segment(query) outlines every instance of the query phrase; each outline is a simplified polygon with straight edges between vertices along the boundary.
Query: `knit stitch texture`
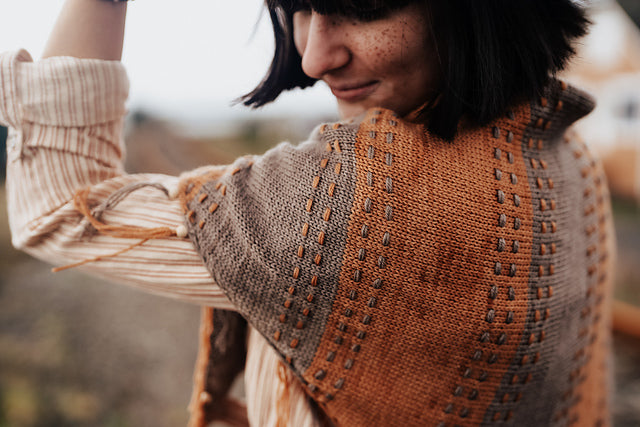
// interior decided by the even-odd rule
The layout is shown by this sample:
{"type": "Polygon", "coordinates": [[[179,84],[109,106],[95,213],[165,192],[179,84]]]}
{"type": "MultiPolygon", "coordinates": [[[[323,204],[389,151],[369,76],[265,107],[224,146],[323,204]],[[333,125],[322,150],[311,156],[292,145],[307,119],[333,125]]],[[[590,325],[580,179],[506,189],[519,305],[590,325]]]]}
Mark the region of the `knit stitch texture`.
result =
{"type": "Polygon", "coordinates": [[[241,314],[270,341],[310,394],[337,426],[401,425],[405,426],[502,425],[608,425],[609,329],[613,232],[608,195],[601,167],[568,127],[594,107],[588,95],[554,80],[542,98],[518,105],[484,128],[462,126],[454,142],[446,142],[428,133],[422,125],[405,122],[389,111],[375,108],[355,122],[323,125],[298,148],[283,143],[251,163],[241,159],[228,174],[204,183],[195,181],[187,187],[186,219],[190,236],[213,277],[241,314]]]}

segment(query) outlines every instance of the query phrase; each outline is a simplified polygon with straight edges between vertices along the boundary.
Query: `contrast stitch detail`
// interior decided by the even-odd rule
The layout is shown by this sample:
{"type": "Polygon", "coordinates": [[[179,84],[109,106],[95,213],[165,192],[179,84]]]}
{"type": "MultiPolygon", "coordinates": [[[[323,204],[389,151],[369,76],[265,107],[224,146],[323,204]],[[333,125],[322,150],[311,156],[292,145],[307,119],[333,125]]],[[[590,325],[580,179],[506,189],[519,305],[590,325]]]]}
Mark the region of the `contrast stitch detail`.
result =
{"type": "MultiPolygon", "coordinates": [[[[585,183],[585,189],[583,193],[584,215],[589,225],[584,229],[588,244],[585,251],[587,287],[584,297],[584,304],[580,314],[581,325],[578,334],[578,339],[581,345],[573,354],[574,368],[569,373],[567,387],[562,395],[565,406],[554,414],[554,420],[560,421],[565,420],[572,424],[579,423],[581,413],[576,407],[581,398],[579,391],[579,386],[585,379],[585,366],[592,360],[594,348],[598,340],[597,332],[602,326],[602,303],[604,299],[607,278],[605,273],[608,256],[607,250],[609,237],[605,228],[608,213],[605,208],[606,188],[601,178],[602,172],[584,144],[573,143],[572,138],[568,138],[564,141],[575,145],[574,157],[584,162],[580,173],[585,183]]],[[[603,413],[607,403],[603,400],[597,403],[602,409],[598,412],[603,413]]]]}
{"type": "MultiPolygon", "coordinates": [[[[201,218],[198,222],[196,212],[193,210],[187,211],[187,217],[190,223],[194,224],[198,223],[198,228],[202,230],[206,224],[207,218],[201,218]]],[[[209,194],[202,192],[197,197],[191,196],[190,198],[202,205],[210,199],[209,194]]],[[[226,192],[227,186],[220,180],[214,187],[222,197],[226,196],[226,192]]],[[[185,186],[184,193],[187,198],[190,192],[197,191],[202,191],[202,185],[195,188],[196,186],[192,184],[185,186]]],[[[219,202],[212,202],[207,209],[210,214],[214,214],[217,210],[219,206],[219,202]]],[[[243,169],[237,166],[229,175],[235,175],[243,169]]],[[[248,169],[252,165],[247,165],[248,169]]]]}
{"type": "MultiPolygon", "coordinates": [[[[489,287],[487,310],[483,319],[486,326],[478,335],[478,346],[469,356],[468,365],[463,367],[460,380],[454,388],[451,398],[443,409],[443,413],[450,417],[452,413],[462,422],[472,413],[474,401],[480,398],[483,392],[483,385],[492,375],[493,365],[499,361],[502,346],[510,346],[513,339],[508,333],[509,326],[514,320],[514,311],[518,308],[510,306],[516,301],[516,289],[509,282],[519,274],[519,269],[515,258],[519,252],[520,244],[518,239],[509,239],[505,236],[514,236],[510,228],[517,231],[521,228],[521,219],[517,214],[521,204],[521,197],[512,187],[519,181],[513,167],[515,160],[513,151],[516,147],[509,147],[515,140],[515,133],[507,127],[502,128],[497,125],[491,128],[491,137],[496,141],[496,145],[490,149],[489,155],[494,161],[495,166],[489,172],[495,183],[496,202],[502,211],[498,218],[497,239],[494,247],[495,261],[492,267],[497,281],[489,287]],[[508,181],[503,179],[505,175],[510,177],[508,181]]],[[[496,422],[508,421],[512,416],[512,410],[499,408],[493,412],[490,419],[496,422]]],[[[512,121],[513,113],[509,111],[507,118],[512,121]]],[[[511,403],[508,397],[502,397],[507,402],[511,403]]]]}
{"type": "MultiPolygon", "coordinates": [[[[557,198],[554,179],[551,175],[557,166],[557,160],[551,153],[556,152],[556,117],[553,111],[557,104],[555,94],[550,93],[548,98],[541,98],[537,105],[531,104],[531,117],[521,144],[528,175],[522,177],[529,184],[533,217],[533,236],[530,269],[527,273],[529,279],[527,316],[518,345],[516,355],[509,369],[510,377],[506,377],[500,390],[502,395],[495,396],[492,407],[496,413],[487,413],[485,421],[503,422],[509,418],[509,411],[521,417],[521,412],[515,409],[524,394],[527,399],[537,399],[530,392],[538,389],[543,379],[541,375],[550,370],[549,366],[541,366],[539,362],[552,351],[549,347],[551,340],[547,340],[548,327],[554,314],[552,310],[554,298],[556,277],[556,261],[562,259],[560,240],[558,236],[560,208],[557,198]]],[[[514,229],[525,225],[514,221],[514,229]]],[[[517,247],[512,247],[514,251],[521,250],[517,247]]],[[[515,183],[519,177],[514,177],[515,183]]],[[[519,422],[527,421],[521,418],[519,422]]],[[[514,197],[514,204],[518,202],[514,197]]]]}
{"type": "MultiPolygon", "coordinates": [[[[510,128],[515,120],[515,114],[508,110],[505,124],[492,127],[490,131],[496,145],[487,153],[494,161],[494,168],[487,170],[494,183],[495,201],[499,207],[499,212],[493,250],[495,260],[491,266],[496,281],[487,288],[487,308],[483,319],[485,327],[478,333],[477,347],[470,353],[467,365],[462,368],[462,375],[453,393],[453,408],[445,406],[444,413],[452,409],[458,418],[465,418],[474,407],[474,400],[488,398],[484,394],[495,391],[486,389],[483,384],[488,380],[493,379],[496,371],[495,364],[510,362],[503,359],[517,343],[520,337],[517,332],[522,326],[513,327],[517,312],[521,312],[523,296],[518,294],[518,283],[529,273],[521,263],[528,264],[529,260],[521,257],[520,250],[522,236],[528,232],[523,227],[522,218],[526,216],[521,196],[516,187],[519,181],[518,173],[520,166],[516,165],[514,152],[519,152],[519,148],[513,145],[516,138],[514,131],[510,128]]],[[[531,380],[531,376],[515,374],[511,378],[511,385],[499,387],[503,394],[493,396],[492,402],[484,415],[485,422],[503,423],[512,419],[517,402],[521,399],[521,393],[515,389],[523,383],[531,380]]],[[[529,358],[520,358],[520,365],[530,363],[529,358]]],[[[449,419],[454,423],[464,421],[449,419]]],[[[503,376],[505,372],[499,371],[498,375],[503,376]]],[[[513,366],[513,361],[507,365],[513,366]]]]}
{"type": "MultiPolygon", "coordinates": [[[[331,346],[325,358],[331,368],[324,367],[311,375],[319,383],[326,378],[331,377],[331,382],[321,386],[317,383],[309,390],[324,390],[320,400],[327,402],[333,400],[338,392],[344,387],[366,340],[368,326],[374,321],[374,312],[379,302],[378,291],[384,286],[380,277],[367,278],[365,283],[363,271],[364,263],[374,261],[376,266],[380,271],[388,267],[387,249],[393,240],[391,230],[378,230],[372,228],[374,215],[381,212],[388,222],[392,217],[392,208],[388,205],[381,205],[374,197],[374,182],[384,185],[384,190],[389,194],[393,192],[393,183],[391,171],[394,153],[390,150],[378,152],[373,144],[379,146],[378,138],[388,144],[393,144],[393,133],[372,130],[365,134],[372,142],[365,146],[365,157],[372,161],[380,162],[385,168],[380,176],[375,176],[370,170],[367,174],[367,192],[361,202],[360,209],[367,214],[367,220],[359,226],[359,236],[369,241],[367,248],[361,247],[356,253],[356,268],[350,272],[351,288],[347,290],[347,298],[351,305],[344,308],[336,322],[327,326],[335,331],[331,346]],[[362,286],[368,286],[373,293],[365,296],[366,290],[362,286]],[[376,239],[381,232],[380,240],[376,239]],[[376,240],[371,240],[375,235],[376,240]]],[[[323,216],[326,221],[330,216],[331,212],[328,206],[323,216]]],[[[337,175],[342,171],[338,163],[334,171],[337,175]]],[[[374,116],[375,120],[367,121],[373,124],[379,123],[379,118],[374,116]]]]}
{"type": "MultiPolygon", "coordinates": [[[[295,254],[301,265],[295,265],[291,274],[296,284],[287,288],[282,312],[278,316],[279,329],[274,332],[273,339],[278,342],[283,335],[282,327],[292,328],[292,337],[288,344],[291,350],[297,349],[301,343],[301,337],[295,332],[305,329],[307,319],[311,314],[311,307],[303,305],[314,303],[315,297],[312,291],[319,285],[318,274],[310,274],[311,278],[308,284],[297,283],[301,276],[302,264],[311,250],[301,243],[295,250],[295,254]],[[293,297],[298,294],[300,296],[296,298],[302,305],[297,316],[293,297]]],[[[314,176],[311,183],[312,192],[318,192],[323,181],[322,172],[326,170],[329,163],[329,155],[342,153],[338,138],[325,143],[325,154],[319,163],[320,173],[314,176]]],[[[322,211],[316,207],[316,201],[313,195],[304,203],[304,210],[309,216],[322,211]]],[[[323,254],[319,251],[310,255],[312,266],[318,267],[322,265],[323,254]]],[[[310,221],[306,220],[299,229],[304,242],[309,237],[310,229],[310,221]]],[[[320,247],[325,245],[327,237],[325,231],[319,231],[316,240],[320,247]]],[[[333,197],[336,190],[336,182],[331,182],[327,190],[328,194],[333,197]]],[[[323,214],[324,222],[329,222],[331,207],[326,207],[323,214]]],[[[320,135],[326,135],[328,131],[328,125],[322,125],[319,131],[320,135]]],[[[288,364],[293,364],[293,356],[287,356],[286,360],[288,364]]],[[[335,130],[340,128],[340,124],[333,124],[330,129],[335,130]]],[[[340,170],[337,162],[335,170],[340,170]]],[[[310,389],[316,387],[310,385],[310,389]]]]}
{"type": "MultiPolygon", "coordinates": [[[[547,184],[553,180],[548,176],[548,163],[542,156],[542,152],[545,148],[546,135],[538,132],[538,137],[527,137],[523,141],[529,152],[525,157],[529,167],[529,176],[534,180],[536,192],[532,191],[532,206],[534,210],[534,218],[540,218],[538,224],[534,223],[534,229],[538,227],[542,234],[541,243],[536,247],[532,247],[531,271],[537,272],[538,280],[533,295],[529,295],[529,304],[533,306],[531,318],[527,319],[517,358],[512,365],[514,369],[511,379],[511,385],[500,399],[505,408],[499,416],[494,415],[493,421],[508,421],[512,417],[515,406],[520,400],[527,384],[533,380],[533,375],[536,370],[535,365],[541,360],[541,352],[546,335],[545,327],[551,315],[550,308],[550,299],[553,295],[553,275],[555,271],[554,261],[557,246],[554,234],[557,230],[557,224],[553,217],[556,203],[552,185],[547,184]]],[[[536,113],[532,111],[533,128],[543,132],[552,128],[552,120],[546,117],[536,117],[536,113]]],[[[545,109],[549,104],[549,99],[541,98],[538,103],[545,109]]],[[[515,241],[512,250],[515,254],[519,249],[515,241]]],[[[514,195],[514,203],[518,206],[520,202],[514,195]]]]}
{"type": "MultiPolygon", "coordinates": [[[[331,131],[340,130],[341,126],[338,122],[329,126],[323,126],[320,130],[322,137],[327,139],[326,148],[326,153],[336,160],[333,170],[336,180],[327,180],[326,191],[330,198],[334,198],[338,190],[336,181],[342,170],[342,163],[339,157],[343,152],[339,139],[331,136],[331,131]]],[[[307,387],[311,393],[316,394],[321,388],[320,384],[329,374],[328,368],[323,368],[313,373],[313,378],[317,383],[310,382],[307,387]]],[[[312,274],[309,288],[305,293],[304,301],[309,304],[313,303],[315,299],[314,291],[319,285],[318,274],[312,274]]],[[[332,206],[323,206],[316,209],[312,207],[306,211],[311,215],[319,214],[325,224],[331,220],[332,206]]],[[[312,268],[321,268],[323,261],[323,253],[320,250],[311,257],[312,268]]],[[[305,306],[302,310],[303,319],[297,321],[295,329],[303,329],[305,325],[304,321],[311,313],[310,306],[305,306]]],[[[316,235],[316,241],[320,248],[326,245],[328,237],[324,230],[319,230],[316,235]]],[[[329,157],[321,159],[320,166],[321,170],[329,171],[329,157]]],[[[336,356],[336,351],[330,351],[324,359],[328,362],[333,362],[336,356]]],[[[314,189],[319,190],[322,182],[325,178],[315,177],[314,182],[314,189]]],[[[304,223],[303,228],[303,233],[306,238],[310,231],[309,223],[304,223]]],[[[342,345],[343,339],[340,335],[336,335],[333,342],[337,345],[342,345]]],[[[346,325],[341,323],[335,328],[340,332],[346,331],[346,325]]],[[[334,396],[330,393],[326,393],[323,398],[327,401],[332,400],[334,396]]],[[[333,385],[337,389],[342,387],[343,381],[338,381],[333,385]]],[[[310,204],[308,200],[306,208],[310,204]]]]}

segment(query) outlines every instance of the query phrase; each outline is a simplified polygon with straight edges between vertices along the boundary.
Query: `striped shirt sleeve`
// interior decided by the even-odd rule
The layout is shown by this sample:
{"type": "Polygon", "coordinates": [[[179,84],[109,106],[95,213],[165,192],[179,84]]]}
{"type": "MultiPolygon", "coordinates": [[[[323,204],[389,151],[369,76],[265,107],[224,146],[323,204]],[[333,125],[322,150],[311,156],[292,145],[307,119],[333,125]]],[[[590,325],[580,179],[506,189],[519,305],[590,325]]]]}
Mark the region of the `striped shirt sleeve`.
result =
{"type": "MultiPolygon", "coordinates": [[[[90,206],[99,205],[121,188],[137,183],[153,183],[157,186],[143,186],[103,213],[102,221],[108,224],[144,227],[178,227],[184,223],[183,211],[179,201],[158,189],[158,184],[168,189],[176,188],[182,178],[156,174],[125,175],[122,164],[124,148],[121,136],[128,88],[126,72],[120,62],[58,57],[34,62],[25,50],[13,53],[0,55],[0,122],[10,128],[7,144],[7,193],[12,241],[14,246],[55,265],[65,265],[100,257],[97,261],[87,263],[79,268],[94,274],[148,291],[199,304],[229,309],[234,308],[209,274],[189,239],[176,237],[150,240],[131,250],[124,250],[140,240],[91,233],[86,220],[73,206],[72,198],[79,189],[90,188],[88,200],[90,206]]],[[[216,167],[210,167],[196,171],[201,174],[216,167]]]]}

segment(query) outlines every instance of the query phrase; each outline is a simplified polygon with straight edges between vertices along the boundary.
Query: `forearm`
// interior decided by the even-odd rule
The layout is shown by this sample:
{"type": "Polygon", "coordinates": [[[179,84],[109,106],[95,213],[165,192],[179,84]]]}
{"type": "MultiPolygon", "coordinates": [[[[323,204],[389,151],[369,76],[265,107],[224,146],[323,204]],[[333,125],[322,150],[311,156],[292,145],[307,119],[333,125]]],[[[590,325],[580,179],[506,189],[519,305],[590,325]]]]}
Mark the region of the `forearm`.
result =
{"type": "Polygon", "coordinates": [[[43,54],[43,58],[58,56],[69,56],[81,58],[91,58],[109,60],[121,60],[126,12],[126,2],[113,2],[97,0],[67,0],[64,5],[49,38],[43,54]]]}
{"type": "MultiPolygon", "coordinates": [[[[190,240],[176,237],[149,240],[140,246],[127,250],[132,245],[138,243],[140,239],[115,237],[91,231],[71,201],[58,205],[61,194],[73,193],[77,182],[87,183],[87,178],[77,173],[79,169],[91,171],[91,175],[108,179],[91,186],[87,201],[92,207],[102,205],[108,197],[124,187],[139,183],[150,182],[172,188],[178,184],[178,178],[161,175],[122,175],[92,159],[57,150],[33,149],[24,161],[13,161],[9,163],[7,187],[9,206],[9,217],[14,245],[36,257],[58,266],[74,264],[89,260],[96,260],[81,267],[87,272],[146,291],[194,303],[228,309],[234,309],[218,286],[213,281],[190,240]]],[[[179,200],[168,197],[156,187],[146,186],[132,192],[120,202],[105,210],[100,219],[111,226],[134,226],[146,229],[157,227],[177,228],[184,223],[184,214],[179,200]]],[[[46,135],[46,131],[36,130],[36,134],[46,135]]]]}

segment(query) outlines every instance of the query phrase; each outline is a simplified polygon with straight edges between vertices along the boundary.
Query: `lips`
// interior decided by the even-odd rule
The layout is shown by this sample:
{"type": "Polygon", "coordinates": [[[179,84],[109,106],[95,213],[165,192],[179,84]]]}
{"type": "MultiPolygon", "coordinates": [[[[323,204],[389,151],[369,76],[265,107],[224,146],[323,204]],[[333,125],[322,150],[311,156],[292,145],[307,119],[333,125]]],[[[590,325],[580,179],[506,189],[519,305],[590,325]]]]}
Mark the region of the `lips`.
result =
{"type": "Polygon", "coordinates": [[[361,82],[344,84],[334,84],[328,83],[329,86],[334,96],[339,99],[348,102],[355,102],[364,99],[376,90],[380,83],[379,81],[369,81],[365,82],[361,82]]]}

